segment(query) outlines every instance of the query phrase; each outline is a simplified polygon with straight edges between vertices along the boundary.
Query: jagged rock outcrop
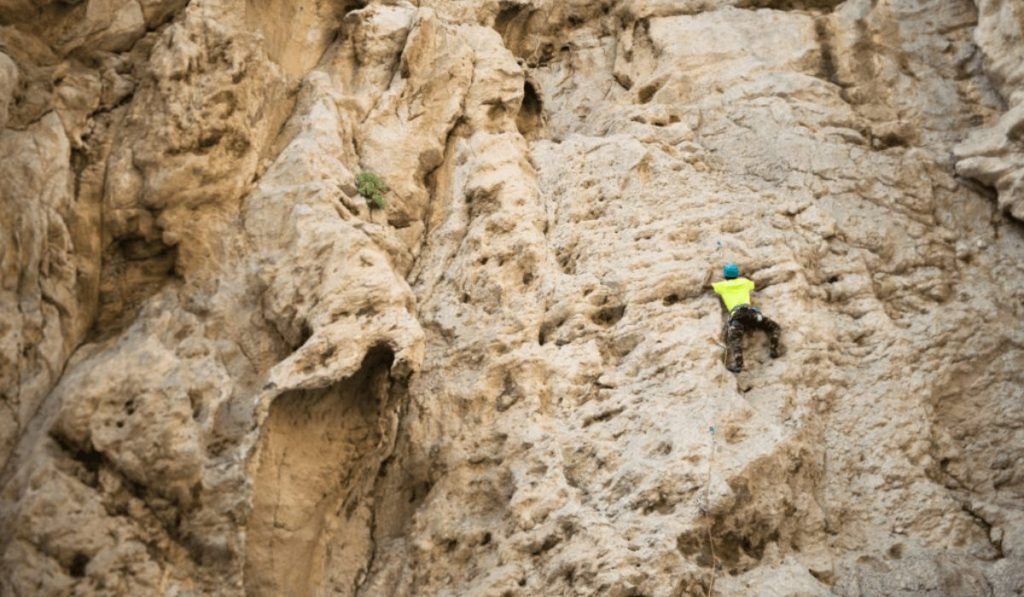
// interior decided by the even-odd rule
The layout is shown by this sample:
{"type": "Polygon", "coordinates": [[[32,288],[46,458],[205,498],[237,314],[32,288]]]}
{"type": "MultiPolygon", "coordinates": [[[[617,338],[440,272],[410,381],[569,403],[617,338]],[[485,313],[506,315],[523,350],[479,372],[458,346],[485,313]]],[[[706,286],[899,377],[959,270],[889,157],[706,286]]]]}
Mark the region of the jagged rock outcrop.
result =
{"type": "Polygon", "coordinates": [[[958,161],[956,167],[959,174],[974,179],[996,190],[1000,208],[1019,220],[1024,220],[1024,162],[1021,157],[1024,153],[1020,132],[1024,124],[1024,66],[1020,60],[1020,49],[1024,43],[1024,6],[1008,0],[982,0],[978,2],[979,19],[974,34],[974,39],[983,57],[987,77],[1005,104],[1006,110],[997,122],[973,132],[964,143],[953,148],[958,161]]]}
{"type": "Polygon", "coordinates": [[[688,595],[839,594],[1013,595],[1024,591],[1024,324],[1024,242],[1019,197],[1024,150],[1017,137],[1024,41],[1019,5],[1009,0],[852,0],[245,2],[226,0],[55,3],[0,0],[0,310],[0,594],[688,595]],[[739,261],[758,284],[757,303],[784,327],[785,355],[769,361],[759,335],[748,340],[747,370],[734,377],[722,364],[722,312],[708,286],[725,261],[739,261]],[[390,184],[386,210],[371,209],[352,183],[361,171],[377,172],[390,184]]]}

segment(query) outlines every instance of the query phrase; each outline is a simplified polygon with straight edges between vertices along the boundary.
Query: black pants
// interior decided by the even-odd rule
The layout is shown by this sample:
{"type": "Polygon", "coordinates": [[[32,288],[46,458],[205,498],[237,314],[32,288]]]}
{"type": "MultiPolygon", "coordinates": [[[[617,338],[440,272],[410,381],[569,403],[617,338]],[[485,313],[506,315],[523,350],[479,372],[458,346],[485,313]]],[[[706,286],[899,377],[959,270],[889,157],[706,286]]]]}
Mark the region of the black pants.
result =
{"type": "Polygon", "coordinates": [[[763,329],[768,336],[770,353],[773,358],[779,355],[779,340],[781,332],[779,325],[753,308],[744,305],[735,308],[732,313],[727,325],[726,335],[727,353],[727,368],[733,371],[740,371],[743,367],[743,339],[748,330],[757,329],[763,329]]]}

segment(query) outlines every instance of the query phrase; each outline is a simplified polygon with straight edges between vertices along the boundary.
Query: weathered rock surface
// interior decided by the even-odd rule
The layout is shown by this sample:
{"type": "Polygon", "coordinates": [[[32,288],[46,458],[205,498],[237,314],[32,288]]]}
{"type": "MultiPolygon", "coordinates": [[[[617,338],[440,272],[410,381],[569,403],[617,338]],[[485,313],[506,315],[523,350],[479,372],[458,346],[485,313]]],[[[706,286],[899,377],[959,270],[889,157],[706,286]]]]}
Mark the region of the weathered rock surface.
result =
{"type": "Polygon", "coordinates": [[[1024,592],[1024,192],[1024,61],[1022,6],[1013,0],[573,0],[362,2],[191,0],[0,1],[0,594],[687,595],[1012,595],[1024,592]],[[735,377],[722,366],[722,309],[708,287],[725,261],[738,261],[758,284],[757,303],[783,326],[784,356],[770,361],[760,335],[748,340],[747,370],[735,377]],[[352,184],[361,171],[378,172],[390,187],[385,210],[371,210],[352,184]]]}
{"type": "Polygon", "coordinates": [[[979,14],[978,24],[974,32],[974,38],[982,55],[987,77],[1005,104],[1007,110],[997,122],[973,132],[964,142],[954,147],[958,174],[975,179],[996,190],[1000,207],[1018,220],[1024,220],[1024,146],[1020,133],[1024,125],[1024,63],[1020,60],[1024,43],[1024,5],[1008,0],[981,0],[977,3],[979,14]]]}

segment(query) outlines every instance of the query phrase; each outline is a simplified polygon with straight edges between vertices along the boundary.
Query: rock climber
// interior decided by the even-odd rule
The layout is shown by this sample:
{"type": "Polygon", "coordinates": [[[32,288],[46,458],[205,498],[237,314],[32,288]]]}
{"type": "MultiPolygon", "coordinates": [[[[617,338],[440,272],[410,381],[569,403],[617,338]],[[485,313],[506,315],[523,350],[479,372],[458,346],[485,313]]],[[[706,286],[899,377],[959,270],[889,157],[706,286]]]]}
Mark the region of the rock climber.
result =
{"type": "Polygon", "coordinates": [[[740,276],[740,267],[734,263],[724,265],[723,272],[725,280],[712,284],[714,290],[721,298],[729,312],[726,335],[727,352],[726,359],[727,370],[737,373],[743,369],[743,337],[749,329],[759,328],[765,331],[769,339],[769,354],[773,358],[780,356],[779,342],[781,330],[778,324],[762,314],[759,310],[751,305],[750,293],[755,287],[754,282],[746,278],[740,276]]]}

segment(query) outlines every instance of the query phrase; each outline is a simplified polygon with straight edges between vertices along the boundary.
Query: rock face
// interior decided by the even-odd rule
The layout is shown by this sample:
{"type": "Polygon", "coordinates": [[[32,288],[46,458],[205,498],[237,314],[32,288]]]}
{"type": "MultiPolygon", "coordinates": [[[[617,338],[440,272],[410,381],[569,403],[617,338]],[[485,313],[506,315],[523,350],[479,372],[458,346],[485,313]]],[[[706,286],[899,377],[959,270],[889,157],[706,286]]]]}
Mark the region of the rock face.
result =
{"type": "Polygon", "coordinates": [[[974,35],[975,41],[982,54],[987,75],[1006,107],[1006,111],[997,122],[972,133],[966,141],[953,148],[958,161],[956,166],[958,174],[975,179],[997,190],[999,206],[1017,220],[1024,220],[1024,162],[1021,158],[1024,148],[1020,133],[1024,125],[1024,64],[1018,59],[1024,39],[1024,5],[1007,0],[978,1],[980,19],[974,35]]]}
{"type": "Polygon", "coordinates": [[[176,0],[0,1],[0,594],[505,595],[1012,595],[1024,592],[1024,239],[1024,8],[1016,0],[554,0],[375,2],[176,0]],[[735,376],[723,368],[722,311],[709,287],[726,261],[738,261],[758,285],[757,304],[783,326],[784,356],[768,360],[762,335],[747,338],[747,370],[735,376]],[[371,210],[353,184],[363,170],[388,182],[387,209],[371,210]]]}

